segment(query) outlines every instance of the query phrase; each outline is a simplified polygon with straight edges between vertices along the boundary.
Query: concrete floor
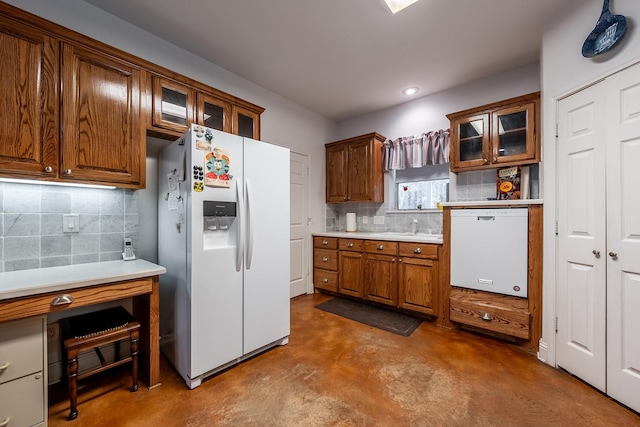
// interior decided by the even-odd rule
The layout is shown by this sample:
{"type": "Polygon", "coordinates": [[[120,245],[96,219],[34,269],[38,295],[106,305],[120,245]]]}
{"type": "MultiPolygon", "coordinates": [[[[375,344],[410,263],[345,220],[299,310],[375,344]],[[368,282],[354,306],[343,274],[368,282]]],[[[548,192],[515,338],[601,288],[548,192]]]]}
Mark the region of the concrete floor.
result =
{"type": "Polygon", "coordinates": [[[409,337],[402,337],[330,314],[312,307],[330,297],[320,294],[297,297],[291,304],[291,335],[289,344],[271,350],[204,381],[200,387],[190,391],[165,358],[161,367],[161,386],[151,391],[142,386],[136,393],[129,393],[130,380],[125,371],[98,375],[85,380],[87,385],[79,393],[79,418],[74,421],[66,421],[68,406],[65,391],[53,385],[50,392],[49,426],[403,426],[640,426],[640,416],[573,377],[540,362],[533,355],[505,342],[464,331],[444,329],[426,321],[409,337]]]}

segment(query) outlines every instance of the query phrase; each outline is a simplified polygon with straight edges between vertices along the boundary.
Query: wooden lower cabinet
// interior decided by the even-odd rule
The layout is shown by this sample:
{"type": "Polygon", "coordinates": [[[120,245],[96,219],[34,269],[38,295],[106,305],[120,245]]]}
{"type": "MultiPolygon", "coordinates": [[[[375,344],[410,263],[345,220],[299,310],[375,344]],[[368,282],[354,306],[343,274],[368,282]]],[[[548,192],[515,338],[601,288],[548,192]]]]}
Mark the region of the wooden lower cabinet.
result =
{"type": "Polygon", "coordinates": [[[450,301],[450,317],[452,321],[466,325],[524,339],[530,339],[530,316],[527,299],[467,289],[452,287],[450,301]]]}
{"type": "Polygon", "coordinates": [[[316,289],[325,290],[431,316],[439,316],[439,310],[440,278],[438,264],[441,248],[440,244],[384,241],[360,239],[319,237],[314,236],[314,285],[316,289]],[[333,263],[333,254],[337,254],[337,263],[333,263]]]}
{"type": "Polygon", "coordinates": [[[313,282],[315,288],[334,292],[338,292],[338,263],[337,238],[318,237],[314,237],[313,241],[314,245],[313,262],[314,271],[313,282]]]}
{"type": "Polygon", "coordinates": [[[350,252],[340,252],[339,257],[339,263],[340,267],[339,276],[339,292],[348,295],[358,297],[363,297],[364,291],[363,293],[362,279],[364,268],[364,259],[362,253],[350,252]]]}
{"type": "Polygon", "coordinates": [[[437,263],[432,260],[407,257],[402,257],[398,265],[399,267],[398,282],[399,286],[398,293],[398,304],[400,308],[416,311],[432,315],[436,314],[437,280],[438,276],[437,263]]]}
{"type": "Polygon", "coordinates": [[[397,257],[388,255],[367,254],[365,264],[365,298],[372,301],[396,307],[398,299],[397,272],[397,257]]]}

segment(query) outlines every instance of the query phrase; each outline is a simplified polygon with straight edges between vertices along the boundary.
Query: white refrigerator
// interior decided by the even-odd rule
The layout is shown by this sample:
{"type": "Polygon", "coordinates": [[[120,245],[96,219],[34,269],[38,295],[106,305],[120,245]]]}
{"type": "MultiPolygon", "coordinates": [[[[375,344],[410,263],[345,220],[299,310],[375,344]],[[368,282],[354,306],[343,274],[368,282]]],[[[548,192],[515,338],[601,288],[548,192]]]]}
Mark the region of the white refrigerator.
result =
{"type": "Polygon", "coordinates": [[[160,316],[161,348],[191,389],[199,386],[204,378],[257,353],[277,345],[287,344],[290,330],[289,289],[290,260],[289,251],[289,149],[192,124],[183,137],[163,149],[159,154],[158,257],[168,272],[160,277],[160,316]]]}

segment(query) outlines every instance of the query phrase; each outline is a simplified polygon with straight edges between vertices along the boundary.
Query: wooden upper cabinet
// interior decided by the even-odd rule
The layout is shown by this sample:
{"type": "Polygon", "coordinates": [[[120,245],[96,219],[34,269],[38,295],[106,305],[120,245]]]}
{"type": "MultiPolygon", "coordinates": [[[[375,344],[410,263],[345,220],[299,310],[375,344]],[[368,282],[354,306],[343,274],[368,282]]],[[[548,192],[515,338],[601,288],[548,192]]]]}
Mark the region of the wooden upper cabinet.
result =
{"type": "Polygon", "coordinates": [[[384,202],[384,196],[382,162],[382,144],[386,138],[374,132],[356,137],[334,142],[326,145],[326,203],[356,202],[384,202]]]}
{"type": "Polygon", "coordinates": [[[241,136],[257,140],[260,140],[260,114],[252,110],[236,105],[232,105],[232,133],[241,136]]]}
{"type": "Polygon", "coordinates": [[[540,162],[540,92],[530,94],[447,115],[451,122],[451,130],[450,167],[453,172],[535,163],[540,162]]]}
{"type": "Polygon", "coordinates": [[[7,176],[33,178],[44,176],[56,177],[58,165],[59,130],[58,125],[58,90],[59,68],[58,64],[59,46],[58,41],[35,28],[5,19],[0,20],[0,175],[7,176]]]}
{"type": "Polygon", "coordinates": [[[152,126],[177,132],[181,134],[187,131],[191,123],[194,123],[195,91],[187,86],[159,76],[153,76],[152,79],[152,126]]]}
{"type": "Polygon", "coordinates": [[[145,141],[144,128],[141,118],[141,69],[108,55],[86,48],[64,44],[62,58],[62,81],[63,85],[61,121],[63,125],[61,152],[60,179],[72,181],[93,181],[135,188],[144,187],[145,141]]]}
{"type": "Polygon", "coordinates": [[[206,93],[198,92],[197,94],[196,113],[196,120],[197,124],[205,126],[214,129],[231,133],[231,104],[217,97],[206,93]]]}

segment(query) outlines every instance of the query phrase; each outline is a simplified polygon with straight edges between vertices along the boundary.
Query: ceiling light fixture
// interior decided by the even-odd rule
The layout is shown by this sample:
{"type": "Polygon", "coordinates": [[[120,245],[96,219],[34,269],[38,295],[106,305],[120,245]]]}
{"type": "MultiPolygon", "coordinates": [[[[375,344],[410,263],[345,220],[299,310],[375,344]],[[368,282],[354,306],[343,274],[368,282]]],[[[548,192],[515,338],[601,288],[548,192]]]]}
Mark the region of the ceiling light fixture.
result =
{"type": "Polygon", "coordinates": [[[393,14],[395,14],[405,8],[418,1],[419,0],[385,0],[385,2],[393,14]]]}
{"type": "Polygon", "coordinates": [[[403,94],[409,96],[416,94],[419,90],[419,88],[417,87],[410,87],[403,90],[403,94]]]}

